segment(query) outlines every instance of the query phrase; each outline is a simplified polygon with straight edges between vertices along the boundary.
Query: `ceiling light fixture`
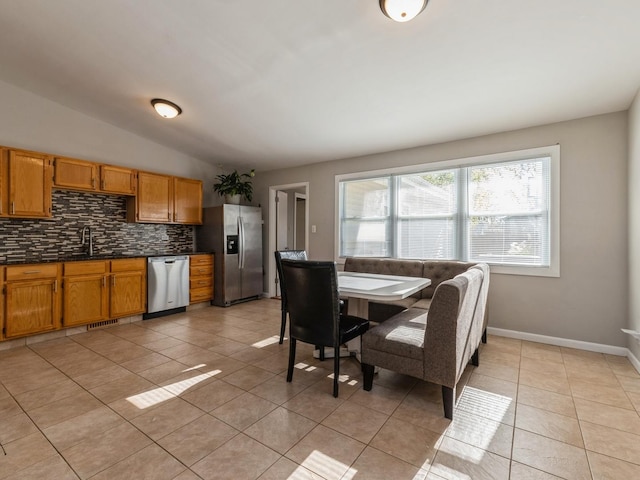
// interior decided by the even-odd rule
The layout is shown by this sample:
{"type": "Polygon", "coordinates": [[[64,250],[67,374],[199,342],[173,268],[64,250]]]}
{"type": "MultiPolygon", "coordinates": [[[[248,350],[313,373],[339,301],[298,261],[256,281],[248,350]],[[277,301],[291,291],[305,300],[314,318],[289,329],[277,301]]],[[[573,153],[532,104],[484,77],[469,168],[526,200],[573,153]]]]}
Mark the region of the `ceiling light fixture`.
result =
{"type": "Polygon", "coordinates": [[[380,8],[385,15],[396,22],[406,22],[411,20],[414,18],[424,10],[429,0],[379,0],[380,8]]]}
{"type": "Polygon", "coordinates": [[[164,118],[174,118],[182,113],[182,109],[177,105],[169,101],[162,99],[156,99],[151,99],[151,104],[155,109],[158,114],[164,118]]]}

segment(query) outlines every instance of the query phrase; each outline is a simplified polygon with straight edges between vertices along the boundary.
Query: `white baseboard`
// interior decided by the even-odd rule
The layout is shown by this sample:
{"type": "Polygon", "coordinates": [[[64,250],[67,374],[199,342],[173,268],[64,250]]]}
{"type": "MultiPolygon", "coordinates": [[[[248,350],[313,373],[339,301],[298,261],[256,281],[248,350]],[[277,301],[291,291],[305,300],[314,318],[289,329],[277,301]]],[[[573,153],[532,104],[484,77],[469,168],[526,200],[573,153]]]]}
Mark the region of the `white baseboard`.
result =
{"type": "MultiPolygon", "coordinates": [[[[629,357],[632,362],[631,358],[632,354],[628,348],[588,342],[570,339],[561,338],[503,329],[488,327],[487,330],[489,334],[547,344],[601,353],[613,355],[629,357]]],[[[636,360],[634,366],[640,371],[638,359],[632,357],[636,360]]]]}

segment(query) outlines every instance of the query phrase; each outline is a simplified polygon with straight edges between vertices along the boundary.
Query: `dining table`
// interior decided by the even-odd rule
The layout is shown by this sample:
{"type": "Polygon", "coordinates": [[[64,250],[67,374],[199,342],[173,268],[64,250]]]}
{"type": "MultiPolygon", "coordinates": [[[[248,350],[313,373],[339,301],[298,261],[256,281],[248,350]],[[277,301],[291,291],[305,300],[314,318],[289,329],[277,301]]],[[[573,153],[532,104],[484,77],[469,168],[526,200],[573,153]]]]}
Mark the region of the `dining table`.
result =
{"type": "Polygon", "coordinates": [[[340,296],[348,299],[348,314],[368,319],[368,302],[372,300],[378,302],[390,302],[404,299],[430,285],[432,281],[428,278],[354,272],[340,271],[338,275],[338,288],[340,296]]]}
{"type": "MultiPolygon", "coordinates": [[[[340,296],[348,300],[348,314],[362,318],[368,319],[368,301],[385,302],[391,302],[406,298],[431,284],[431,280],[427,278],[356,272],[339,271],[338,276],[338,288],[340,296]]],[[[346,349],[341,349],[340,356],[349,356],[354,355],[360,361],[360,337],[347,342],[346,349]]],[[[333,350],[325,347],[325,356],[329,358],[333,356],[333,350]]],[[[314,352],[315,357],[319,355],[314,352]]]]}

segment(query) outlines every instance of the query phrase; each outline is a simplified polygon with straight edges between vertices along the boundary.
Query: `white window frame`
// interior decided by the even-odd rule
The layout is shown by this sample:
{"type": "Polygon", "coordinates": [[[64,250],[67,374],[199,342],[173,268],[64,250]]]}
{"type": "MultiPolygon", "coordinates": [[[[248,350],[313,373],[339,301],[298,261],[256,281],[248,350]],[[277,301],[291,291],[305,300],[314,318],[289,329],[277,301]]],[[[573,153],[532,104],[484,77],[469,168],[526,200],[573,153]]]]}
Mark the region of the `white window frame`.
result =
{"type": "Polygon", "coordinates": [[[440,161],[423,164],[338,175],[335,176],[335,193],[334,258],[337,263],[343,264],[345,257],[340,257],[339,253],[340,243],[340,182],[348,180],[362,180],[381,176],[417,173],[452,168],[466,167],[487,164],[531,159],[546,156],[550,157],[550,192],[549,247],[550,251],[549,266],[491,265],[491,273],[502,274],[549,277],[560,277],[560,144],[547,146],[457,159],[440,161]]]}

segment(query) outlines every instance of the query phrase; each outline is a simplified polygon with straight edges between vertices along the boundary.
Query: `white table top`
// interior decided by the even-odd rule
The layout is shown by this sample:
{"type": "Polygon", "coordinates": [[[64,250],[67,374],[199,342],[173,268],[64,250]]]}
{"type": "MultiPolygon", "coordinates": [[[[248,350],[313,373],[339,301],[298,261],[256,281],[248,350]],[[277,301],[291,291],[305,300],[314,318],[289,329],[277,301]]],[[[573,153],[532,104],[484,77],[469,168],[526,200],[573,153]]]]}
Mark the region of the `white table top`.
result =
{"type": "Polygon", "coordinates": [[[368,300],[389,301],[399,300],[407,297],[431,284],[431,280],[426,278],[389,275],[374,274],[354,272],[338,272],[338,281],[339,291],[341,296],[366,299],[368,300]]]}

